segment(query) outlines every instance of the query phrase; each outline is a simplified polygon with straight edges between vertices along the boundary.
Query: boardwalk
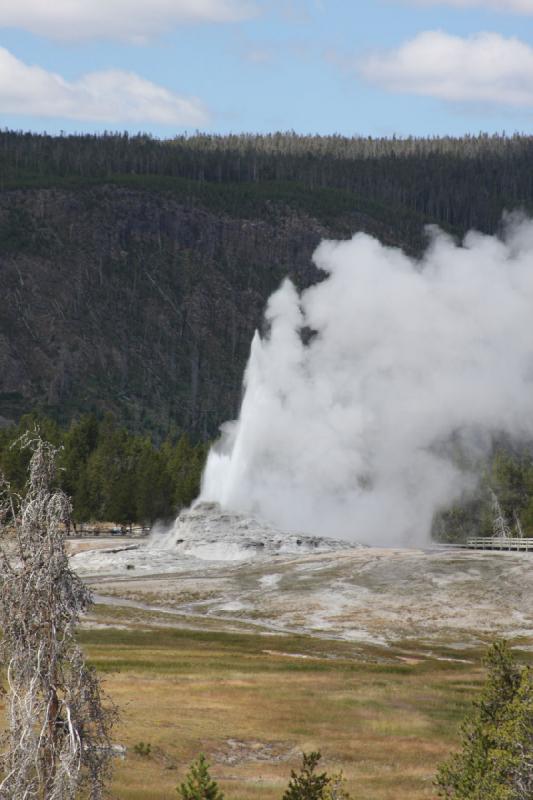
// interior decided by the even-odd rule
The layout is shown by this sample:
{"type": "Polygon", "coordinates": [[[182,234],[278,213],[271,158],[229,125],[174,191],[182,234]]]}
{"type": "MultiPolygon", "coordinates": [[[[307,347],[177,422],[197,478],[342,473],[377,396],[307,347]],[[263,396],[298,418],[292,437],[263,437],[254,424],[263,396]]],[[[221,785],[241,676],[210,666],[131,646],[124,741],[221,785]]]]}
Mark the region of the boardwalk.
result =
{"type": "Polygon", "coordinates": [[[490,537],[469,537],[465,544],[459,546],[468,549],[519,551],[533,552],[533,538],[490,537]]]}

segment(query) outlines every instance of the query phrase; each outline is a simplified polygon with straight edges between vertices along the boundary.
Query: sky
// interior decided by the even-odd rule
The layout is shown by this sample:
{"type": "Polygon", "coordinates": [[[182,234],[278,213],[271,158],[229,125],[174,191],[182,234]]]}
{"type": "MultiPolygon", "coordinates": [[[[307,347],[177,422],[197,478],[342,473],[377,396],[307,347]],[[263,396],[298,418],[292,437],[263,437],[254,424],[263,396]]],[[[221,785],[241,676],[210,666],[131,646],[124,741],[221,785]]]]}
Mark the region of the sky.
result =
{"type": "Polygon", "coordinates": [[[533,0],[284,0],[2,0],[0,4],[0,127],[55,133],[111,130],[144,131],[163,138],[198,130],[215,133],[287,131],[354,136],[457,135],[480,132],[531,133],[533,126],[533,0]]]}

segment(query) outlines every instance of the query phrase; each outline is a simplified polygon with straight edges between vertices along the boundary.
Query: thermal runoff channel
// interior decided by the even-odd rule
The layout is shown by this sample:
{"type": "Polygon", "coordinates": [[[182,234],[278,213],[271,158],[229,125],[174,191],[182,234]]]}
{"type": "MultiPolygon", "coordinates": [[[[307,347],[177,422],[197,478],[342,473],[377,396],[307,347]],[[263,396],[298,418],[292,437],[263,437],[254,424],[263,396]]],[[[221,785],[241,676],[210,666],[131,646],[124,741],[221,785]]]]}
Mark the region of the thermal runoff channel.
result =
{"type": "Polygon", "coordinates": [[[223,507],[260,516],[280,528],[385,545],[423,544],[428,539],[434,512],[454,501],[476,482],[475,469],[495,432],[527,442],[533,438],[533,221],[508,215],[499,238],[470,232],[460,245],[440,231],[431,228],[427,252],[417,260],[362,233],[347,241],[323,241],[312,258],[326,276],[324,280],[299,294],[289,279],[271,296],[266,311],[267,335],[255,335],[244,380],[245,392],[239,419],[223,426],[221,439],[210,453],[203,480],[201,500],[219,502],[223,507]]]}

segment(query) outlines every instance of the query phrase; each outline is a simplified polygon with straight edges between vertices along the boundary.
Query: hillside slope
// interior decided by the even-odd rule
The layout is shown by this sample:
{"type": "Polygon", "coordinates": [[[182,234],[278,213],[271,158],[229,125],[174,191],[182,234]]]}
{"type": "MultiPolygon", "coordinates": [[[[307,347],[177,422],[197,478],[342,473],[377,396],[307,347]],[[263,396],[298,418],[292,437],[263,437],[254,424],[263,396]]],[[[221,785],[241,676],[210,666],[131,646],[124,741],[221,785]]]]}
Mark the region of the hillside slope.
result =
{"type": "Polygon", "coordinates": [[[111,412],[133,431],[147,431],[159,439],[171,431],[186,430],[197,440],[215,435],[218,425],[238,412],[242,375],[254,329],[260,325],[266,298],[287,274],[302,288],[320,277],[310,261],[313,250],[323,237],[347,237],[363,229],[389,244],[417,252],[423,248],[425,223],[439,223],[458,236],[472,224],[493,231],[504,207],[528,206],[533,190],[527,165],[531,148],[530,139],[500,140],[377,142],[299,137],[214,139],[208,137],[162,143],[141,137],[44,137],[0,132],[0,290],[3,300],[0,316],[0,424],[36,408],[64,423],[84,411],[111,412]]]}
{"type": "MultiPolygon", "coordinates": [[[[303,212],[286,207],[270,210],[269,218],[245,219],[175,199],[170,193],[105,185],[73,189],[25,189],[5,191],[0,195],[0,291],[4,300],[0,317],[0,416],[10,420],[36,407],[64,422],[83,410],[111,411],[133,430],[149,430],[160,435],[177,426],[200,438],[214,434],[219,423],[237,413],[243,369],[254,329],[260,325],[266,297],[289,274],[299,285],[307,285],[319,276],[310,259],[320,239],[340,232],[303,212]]],[[[394,230],[354,212],[352,230],[365,229],[394,241],[394,230]]]]}

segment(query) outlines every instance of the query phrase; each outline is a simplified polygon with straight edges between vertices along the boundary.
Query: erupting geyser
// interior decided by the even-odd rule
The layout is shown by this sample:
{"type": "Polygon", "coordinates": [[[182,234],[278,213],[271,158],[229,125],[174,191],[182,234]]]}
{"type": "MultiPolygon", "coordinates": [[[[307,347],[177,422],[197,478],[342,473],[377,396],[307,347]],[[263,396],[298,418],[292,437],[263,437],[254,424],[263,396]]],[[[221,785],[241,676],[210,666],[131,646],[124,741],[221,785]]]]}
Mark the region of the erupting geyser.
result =
{"type": "Polygon", "coordinates": [[[328,278],[299,294],[288,279],[270,299],[265,315],[270,329],[264,338],[255,335],[245,376],[245,391],[239,421],[225,424],[220,442],[210,451],[200,499],[265,518],[280,528],[381,544],[421,544],[427,540],[435,511],[460,495],[469,479],[450,458],[452,448],[483,450],[494,431],[529,438],[533,437],[533,222],[514,216],[505,218],[502,239],[470,232],[460,246],[440,231],[430,230],[431,243],[420,261],[360,233],[350,241],[321,243],[313,257],[328,278]],[[302,338],[302,329],[313,331],[302,338]]]}

